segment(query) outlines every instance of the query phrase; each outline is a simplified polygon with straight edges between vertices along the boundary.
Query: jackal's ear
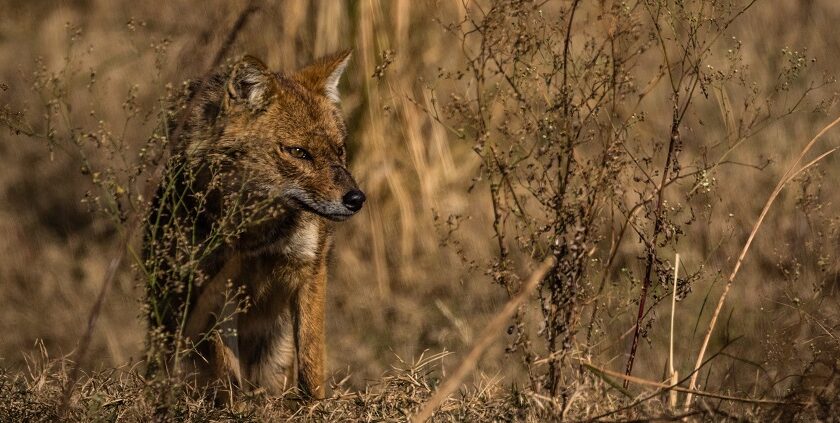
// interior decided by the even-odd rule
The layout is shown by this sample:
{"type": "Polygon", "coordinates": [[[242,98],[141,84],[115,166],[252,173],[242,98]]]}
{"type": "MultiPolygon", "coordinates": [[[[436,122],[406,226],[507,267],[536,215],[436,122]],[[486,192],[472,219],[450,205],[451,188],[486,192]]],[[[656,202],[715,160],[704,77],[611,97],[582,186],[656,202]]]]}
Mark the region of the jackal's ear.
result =
{"type": "Polygon", "coordinates": [[[226,91],[224,105],[226,109],[231,107],[235,103],[244,103],[250,110],[255,111],[263,109],[268,105],[274,90],[275,78],[273,73],[259,60],[251,56],[246,56],[235,64],[226,85],[226,91]]]}
{"type": "Polygon", "coordinates": [[[311,64],[296,72],[293,76],[293,78],[312,91],[325,96],[332,101],[337,103],[341,100],[338,91],[338,85],[340,78],[346,67],[351,57],[351,50],[345,50],[333,54],[322,57],[311,64]]]}

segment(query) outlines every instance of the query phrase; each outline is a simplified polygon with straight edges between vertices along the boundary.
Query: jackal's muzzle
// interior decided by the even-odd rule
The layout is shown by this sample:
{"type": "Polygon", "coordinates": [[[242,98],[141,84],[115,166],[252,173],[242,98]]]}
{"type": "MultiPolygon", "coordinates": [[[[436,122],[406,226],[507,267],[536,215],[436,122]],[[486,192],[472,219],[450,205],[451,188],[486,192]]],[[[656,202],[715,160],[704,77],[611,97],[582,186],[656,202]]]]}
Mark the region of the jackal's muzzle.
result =
{"type": "Polygon", "coordinates": [[[350,189],[338,201],[325,199],[312,192],[296,188],[294,188],[286,191],[286,196],[296,202],[304,209],[334,221],[342,221],[347,219],[352,216],[361,209],[366,199],[365,194],[357,188],[350,189]]]}

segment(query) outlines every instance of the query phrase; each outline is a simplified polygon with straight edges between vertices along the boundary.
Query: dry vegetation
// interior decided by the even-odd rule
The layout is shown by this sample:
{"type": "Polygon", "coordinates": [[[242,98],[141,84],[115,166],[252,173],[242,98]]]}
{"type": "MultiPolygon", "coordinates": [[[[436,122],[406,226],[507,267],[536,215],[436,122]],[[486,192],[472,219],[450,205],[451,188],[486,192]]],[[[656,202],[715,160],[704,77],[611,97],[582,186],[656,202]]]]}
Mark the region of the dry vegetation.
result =
{"type": "Polygon", "coordinates": [[[139,2],[94,0],[48,3],[7,0],[0,2],[0,302],[0,421],[135,421],[164,416],[174,420],[405,420],[416,413],[481,338],[481,330],[524,285],[525,277],[547,257],[556,263],[488,350],[458,392],[442,403],[433,419],[443,421],[631,420],[636,419],[829,420],[840,411],[839,214],[838,166],[836,129],[829,129],[797,165],[794,161],[809,141],[840,114],[835,78],[840,42],[833,35],[840,8],[833,0],[443,1],[428,0],[139,2]],[[166,149],[165,112],[186,79],[204,75],[243,9],[256,5],[224,59],[252,53],[276,69],[294,69],[325,53],[352,46],[355,54],[342,87],[352,171],[370,199],[360,215],[340,227],[330,271],[328,322],[331,398],[303,404],[293,398],[245,397],[225,408],[173,380],[144,380],[143,271],[132,229],[148,205],[147,187],[166,149]],[[758,217],[780,180],[786,183],[745,249],[758,217]],[[122,250],[127,255],[111,281],[108,268],[122,250]],[[89,315],[105,292],[88,342],[89,315]],[[681,255],[679,275],[674,283],[675,254],[681,255]]]}

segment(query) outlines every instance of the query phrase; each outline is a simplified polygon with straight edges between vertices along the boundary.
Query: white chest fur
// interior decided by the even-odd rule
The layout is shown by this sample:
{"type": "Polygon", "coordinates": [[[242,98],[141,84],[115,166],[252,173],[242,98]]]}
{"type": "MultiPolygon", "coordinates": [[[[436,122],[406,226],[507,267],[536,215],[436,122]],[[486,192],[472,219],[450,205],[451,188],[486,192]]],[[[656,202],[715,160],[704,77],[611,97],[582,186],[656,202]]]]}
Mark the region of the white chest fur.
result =
{"type": "Polygon", "coordinates": [[[284,255],[305,261],[311,261],[316,257],[320,241],[320,229],[317,221],[309,221],[305,222],[301,222],[295,230],[285,239],[278,246],[284,255]]]}

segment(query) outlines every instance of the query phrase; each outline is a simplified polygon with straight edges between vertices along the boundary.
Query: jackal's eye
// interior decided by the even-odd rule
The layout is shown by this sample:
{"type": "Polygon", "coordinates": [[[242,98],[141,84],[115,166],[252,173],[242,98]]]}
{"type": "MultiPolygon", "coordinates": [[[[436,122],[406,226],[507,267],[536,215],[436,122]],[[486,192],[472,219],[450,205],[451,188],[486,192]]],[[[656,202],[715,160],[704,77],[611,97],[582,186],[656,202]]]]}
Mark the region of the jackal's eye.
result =
{"type": "Polygon", "coordinates": [[[312,161],[312,157],[308,151],[302,148],[298,147],[286,147],[285,149],[287,153],[288,153],[293,157],[299,159],[312,161]]]}

